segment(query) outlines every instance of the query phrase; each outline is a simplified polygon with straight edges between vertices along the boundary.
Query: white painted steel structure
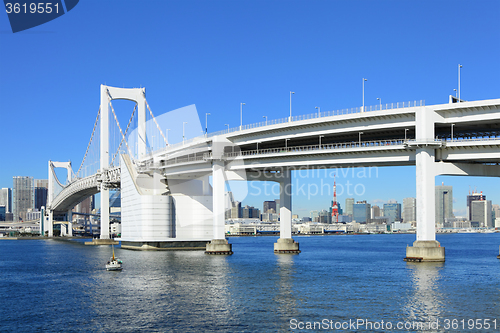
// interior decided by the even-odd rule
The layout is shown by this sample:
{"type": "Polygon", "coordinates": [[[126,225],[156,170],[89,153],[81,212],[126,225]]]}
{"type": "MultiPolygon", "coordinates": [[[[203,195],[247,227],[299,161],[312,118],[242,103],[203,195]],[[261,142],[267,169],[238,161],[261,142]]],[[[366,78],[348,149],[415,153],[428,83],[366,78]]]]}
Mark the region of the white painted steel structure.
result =
{"type": "MultiPolygon", "coordinates": [[[[120,168],[108,170],[109,153],[106,144],[108,123],[101,120],[101,173],[89,178],[73,180],[56,198],[49,197],[49,212],[66,210],[75,202],[74,198],[90,192],[101,191],[101,211],[106,212],[107,203],[107,189],[121,181],[122,195],[122,240],[136,243],[224,239],[224,183],[229,180],[269,180],[279,182],[281,190],[281,238],[291,239],[291,171],[302,169],[342,167],[416,165],[417,201],[417,241],[435,241],[434,176],[439,175],[455,175],[500,176],[500,99],[425,106],[422,102],[382,105],[372,108],[366,107],[338,112],[320,112],[307,116],[288,117],[281,120],[242,126],[184,141],[147,154],[145,140],[145,89],[124,89],[101,86],[101,119],[106,119],[108,101],[122,98],[136,101],[139,106],[139,159],[131,160],[129,156],[122,156],[120,168]],[[208,175],[213,176],[212,187],[208,182],[208,175]],[[361,131],[365,140],[359,141],[361,131]]],[[[109,238],[108,229],[109,219],[102,213],[101,224],[101,238],[109,238]]]]}

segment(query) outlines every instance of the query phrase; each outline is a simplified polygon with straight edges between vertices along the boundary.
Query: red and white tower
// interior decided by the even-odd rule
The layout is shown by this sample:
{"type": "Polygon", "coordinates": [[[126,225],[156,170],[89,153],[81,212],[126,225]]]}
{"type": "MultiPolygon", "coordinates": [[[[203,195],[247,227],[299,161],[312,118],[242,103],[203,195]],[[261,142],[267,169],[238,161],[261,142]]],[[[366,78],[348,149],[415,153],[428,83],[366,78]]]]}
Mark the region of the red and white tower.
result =
{"type": "Polygon", "coordinates": [[[332,223],[338,223],[338,214],[339,216],[338,210],[338,206],[336,194],[336,181],[334,176],[333,196],[332,209],[332,223]]]}

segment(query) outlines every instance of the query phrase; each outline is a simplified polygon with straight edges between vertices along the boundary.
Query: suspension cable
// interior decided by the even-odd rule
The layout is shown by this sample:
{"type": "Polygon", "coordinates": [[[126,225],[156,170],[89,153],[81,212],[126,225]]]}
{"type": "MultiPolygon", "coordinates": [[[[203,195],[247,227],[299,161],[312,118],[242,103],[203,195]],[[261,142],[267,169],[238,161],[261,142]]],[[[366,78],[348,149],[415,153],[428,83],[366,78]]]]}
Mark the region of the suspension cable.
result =
{"type": "MultiPolygon", "coordinates": [[[[120,142],[119,146],[118,146],[117,150],[114,155],[110,164],[113,164],[114,161],[119,152],[122,145],[124,141],[126,142],[125,138],[128,132],[130,126],[133,120],[133,118],[137,109],[137,103],[136,103],[132,114],[130,119],[129,120],[127,127],[125,131],[125,134],[120,142]]],[[[115,118],[116,120],[116,117],[115,118]]]]}
{"type": "Polygon", "coordinates": [[[86,159],[90,146],[92,142],[93,138],[100,116],[100,110],[101,112],[100,106],[98,112],[98,113],[96,118],[91,136],[90,140],[85,153],[84,157],[78,170],[75,176],[77,177],[86,159]]]}
{"type": "Polygon", "coordinates": [[[156,125],[160,133],[163,138],[166,145],[167,146],[169,145],[167,140],[163,133],[154,116],[148,104],[146,99],[145,98],[145,102],[148,109],[152,118],[156,125]]]}
{"type": "Polygon", "coordinates": [[[128,151],[131,157],[132,156],[133,156],[129,146],[128,145],[127,140],[126,142],[125,137],[121,128],[115,112],[113,107],[111,101],[109,101],[109,104],[111,108],[113,114],[118,127],[123,140],[124,141],[128,151]]]}

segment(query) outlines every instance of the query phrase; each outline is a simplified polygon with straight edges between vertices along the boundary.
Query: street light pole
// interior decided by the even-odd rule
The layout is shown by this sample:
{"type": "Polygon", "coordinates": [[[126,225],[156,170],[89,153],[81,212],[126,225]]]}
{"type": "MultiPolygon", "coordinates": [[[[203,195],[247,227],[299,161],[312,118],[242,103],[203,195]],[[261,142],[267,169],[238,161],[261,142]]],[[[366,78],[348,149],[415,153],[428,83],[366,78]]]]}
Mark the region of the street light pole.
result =
{"type": "Polygon", "coordinates": [[[405,143],[407,140],[407,131],[410,129],[406,128],[405,128],[405,143]]]}
{"type": "Polygon", "coordinates": [[[168,140],[168,131],[172,130],[170,129],[166,129],[166,139],[165,137],[166,141],[166,145],[168,146],[169,145],[168,140]]]}
{"type": "Polygon", "coordinates": [[[183,143],[184,145],[185,137],[185,124],[187,124],[187,122],[183,122],[183,143]]]}
{"type": "Polygon", "coordinates": [[[244,103],[240,103],[240,131],[242,128],[242,106],[246,104],[244,103]]]}
{"type": "Polygon", "coordinates": [[[285,147],[287,150],[287,144],[288,140],[291,140],[289,139],[285,139],[285,147]]]}
{"type": "Polygon", "coordinates": [[[320,116],[320,107],[316,107],[314,108],[318,109],[318,119],[320,116]]]}
{"type": "Polygon", "coordinates": [[[292,94],[295,94],[295,92],[290,91],[290,113],[289,120],[291,123],[292,119],[292,94]]]}
{"type": "Polygon", "coordinates": [[[363,79],[362,84],[362,94],[363,104],[361,112],[364,112],[365,107],[364,96],[364,84],[366,80],[367,82],[367,79],[363,78],[362,81],[363,79]]]}
{"type": "Polygon", "coordinates": [[[378,101],[379,99],[380,105],[380,110],[382,110],[381,98],[377,98],[378,101]]]}
{"type": "Polygon", "coordinates": [[[364,132],[359,132],[359,145],[361,148],[361,136],[363,133],[364,132]]]}
{"type": "Polygon", "coordinates": [[[321,138],[325,136],[321,135],[319,137],[319,147],[321,150],[321,138]]]}
{"type": "Polygon", "coordinates": [[[226,127],[227,125],[227,129],[229,133],[229,124],[225,124],[226,127]]]}
{"type": "Polygon", "coordinates": [[[267,127],[267,116],[263,116],[264,119],[265,117],[265,124],[267,127]]]}
{"type": "Polygon", "coordinates": [[[461,70],[460,70],[462,67],[463,66],[459,64],[458,67],[458,102],[462,101],[461,100],[460,89],[460,74],[461,70]]]}
{"type": "Polygon", "coordinates": [[[210,113],[206,113],[206,127],[205,134],[208,134],[208,120],[207,122],[208,118],[208,115],[212,115],[210,113]]]}
{"type": "Polygon", "coordinates": [[[453,129],[455,125],[453,122],[451,125],[451,141],[453,141],[453,129]]]}

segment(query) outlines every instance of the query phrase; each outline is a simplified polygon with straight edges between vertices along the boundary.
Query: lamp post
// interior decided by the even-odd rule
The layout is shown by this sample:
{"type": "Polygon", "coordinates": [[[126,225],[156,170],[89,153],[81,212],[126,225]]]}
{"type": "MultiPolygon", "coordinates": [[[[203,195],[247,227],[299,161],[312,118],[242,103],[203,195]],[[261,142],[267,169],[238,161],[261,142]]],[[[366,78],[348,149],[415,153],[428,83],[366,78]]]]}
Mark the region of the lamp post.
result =
{"type": "Polygon", "coordinates": [[[205,134],[208,134],[208,120],[207,122],[208,118],[208,115],[212,115],[210,113],[206,113],[206,125],[205,134]]]}
{"type": "Polygon", "coordinates": [[[258,155],[258,151],[259,147],[258,149],[259,145],[260,142],[256,142],[257,147],[256,151],[258,155]]]}
{"type": "Polygon", "coordinates": [[[264,119],[265,117],[265,124],[267,127],[267,116],[263,116],[264,119]]]}
{"type": "Polygon", "coordinates": [[[460,87],[460,74],[462,66],[462,65],[459,64],[458,67],[458,102],[462,101],[461,100],[460,87]]]}
{"type": "Polygon", "coordinates": [[[319,147],[321,150],[321,138],[325,136],[321,135],[319,137],[319,147]]]}
{"type": "Polygon", "coordinates": [[[165,135],[166,145],[167,147],[169,145],[168,140],[168,131],[172,130],[170,129],[166,129],[165,131],[166,137],[165,135]]]}
{"type": "Polygon", "coordinates": [[[292,94],[295,94],[295,92],[290,91],[290,113],[289,120],[291,123],[292,119],[292,94]]]}
{"type": "Polygon", "coordinates": [[[453,129],[455,125],[453,122],[451,125],[451,141],[453,141],[453,129]]]}
{"type": "Polygon", "coordinates": [[[240,131],[242,128],[242,106],[246,104],[244,103],[240,103],[240,131]]]}
{"type": "Polygon", "coordinates": [[[183,122],[183,143],[184,145],[185,137],[185,124],[187,124],[187,122],[183,122]]]}
{"type": "Polygon", "coordinates": [[[364,84],[366,80],[367,82],[367,79],[363,78],[362,81],[362,100],[363,100],[362,102],[363,104],[361,112],[364,112],[365,107],[364,98],[364,84]]]}
{"type": "Polygon", "coordinates": [[[229,133],[229,124],[225,124],[226,127],[227,125],[227,130],[229,133]]]}
{"type": "Polygon", "coordinates": [[[407,140],[407,131],[410,129],[406,128],[405,128],[405,143],[407,140]]]}
{"type": "Polygon", "coordinates": [[[289,139],[285,139],[285,147],[287,150],[287,144],[288,140],[291,140],[289,139]]]}
{"type": "Polygon", "coordinates": [[[359,132],[359,145],[361,148],[361,136],[363,133],[364,132],[359,132]]]}
{"type": "Polygon", "coordinates": [[[318,119],[320,116],[320,107],[316,107],[314,108],[318,109],[318,119]]]}
{"type": "Polygon", "coordinates": [[[377,98],[378,101],[379,99],[380,105],[379,111],[380,110],[382,110],[381,98],[377,98]]]}
{"type": "Polygon", "coordinates": [[[457,91],[457,89],[453,89],[453,90],[455,93],[455,97],[458,98],[457,91]]]}

